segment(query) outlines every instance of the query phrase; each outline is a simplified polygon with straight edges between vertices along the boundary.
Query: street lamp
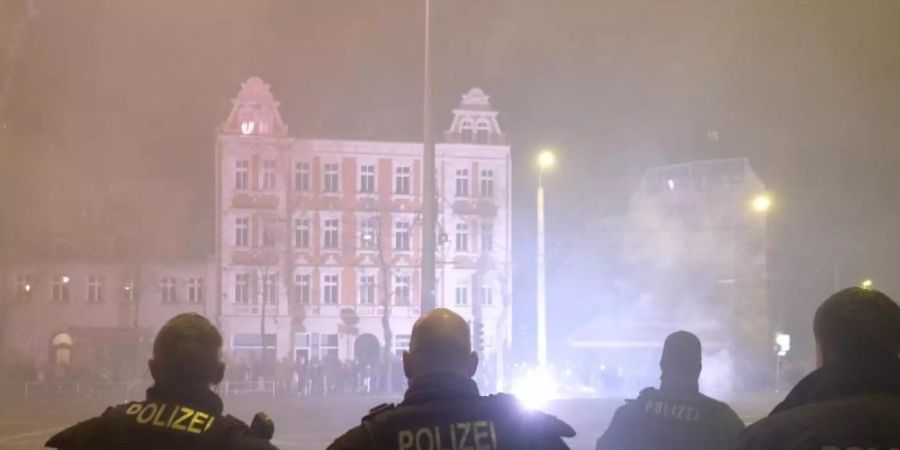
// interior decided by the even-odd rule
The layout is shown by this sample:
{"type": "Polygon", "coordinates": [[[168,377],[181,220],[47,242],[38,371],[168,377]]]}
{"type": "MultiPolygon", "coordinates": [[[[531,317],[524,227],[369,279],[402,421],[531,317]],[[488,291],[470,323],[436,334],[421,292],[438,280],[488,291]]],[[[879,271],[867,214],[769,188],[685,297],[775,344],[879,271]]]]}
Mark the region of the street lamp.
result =
{"type": "Polygon", "coordinates": [[[772,199],[770,195],[766,193],[760,194],[754,197],[751,202],[751,206],[753,210],[759,213],[764,213],[768,212],[771,208],[773,203],[772,199]]]}
{"type": "Polygon", "coordinates": [[[873,287],[873,281],[870,279],[866,279],[861,283],[860,287],[863,289],[867,290],[871,290],[873,287]]]}
{"type": "Polygon", "coordinates": [[[542,180],[544,172],[553,168],[556,160],[554,153],[550,150],[544,149],[539,153],[537,161],[539,172],[537,195],[537,309],[537,362],[539,367],[546,367],[547,359],[546,289],[545,282],[545,243],[544,194],[542,180]]]}

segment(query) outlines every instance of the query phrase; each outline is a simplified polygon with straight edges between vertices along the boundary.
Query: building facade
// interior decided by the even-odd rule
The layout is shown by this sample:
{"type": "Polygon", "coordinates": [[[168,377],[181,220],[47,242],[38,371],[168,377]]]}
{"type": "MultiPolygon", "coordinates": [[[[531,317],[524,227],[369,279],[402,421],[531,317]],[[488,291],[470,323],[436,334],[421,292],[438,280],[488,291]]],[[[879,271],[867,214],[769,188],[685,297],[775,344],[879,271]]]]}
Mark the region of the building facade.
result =
{"type": "MultiPolygon", "coordinates": [[[[271,354],[295,360],[327,357],[373,361],[408,348],[411,326],[419,315],[422,230],[422,143],[307,139],[291,138],[268,85],[253,77],[243,84],[228,118],[219,126],[217,146],[218,292],[221,325],[233,355],[271,354]]],[[[436,144],[439,212],[436,305],[453,309],[472,323],[477,347],[485,356],[493,357],[510,343],[510,150],[486,95],[476,87],[465,94],[442,143],[436,144]]]]}
{"type": "MultiPolygon", "coordinates": [[[[229,359],[251,364],[262,359],[299,361],[332,357],[376,363],[408,348],[411,326],[420,315],[422,175],[422,143],[311,139],[292,138],[280,116],[279,105],[264,82],[255,76],[243,83],[228,117],[217,129],[215,152],[215,253],[209,260],[102,264],[94,262],[11,264],[0,267],[2,356],[7,360],[33,358],[36,362],[98,364],[121,353],[146,355],[153,335],[166,320],[179,312],[194,311],[205,315],[220,325],[229,359]]],[[[472,324],[474,341],[483,358],[503,365],[503,350],[509,347],[511,331],[510,226],[510,149],[486,94],[475,87],[464,95],[443,140],[436,145],[438,203],[437,305],[455,310],[472,324]]]]}

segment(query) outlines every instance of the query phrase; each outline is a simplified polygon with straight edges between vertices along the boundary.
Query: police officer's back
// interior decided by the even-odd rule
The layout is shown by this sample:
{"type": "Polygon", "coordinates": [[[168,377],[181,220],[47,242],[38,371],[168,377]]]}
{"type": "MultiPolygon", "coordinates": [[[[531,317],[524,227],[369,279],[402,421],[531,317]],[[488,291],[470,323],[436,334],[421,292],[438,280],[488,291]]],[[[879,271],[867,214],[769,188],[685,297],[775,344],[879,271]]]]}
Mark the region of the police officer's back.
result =
{"type": "Polygon", "coordinates": [[[741,437],[738,448],[744,450],[769,449],[822,449],[835,450],[851,448],[882,449],[900,448],[900,332],[900,306],[881,292],[857,288],[849,288],[836,293],[823,303],[815,314],[814,327],[819,367],[798,383],[781,404],[766,418],[749,427],[741,437]]]}
{"type": "Polygon", "coordinates": [[[643,390],[637,399],[631,400],[617,410],[608,428],[598,441],[597,450],[666,449],[687,449],[694,450],[730,448],[745,425],[728,405],[699,393],[698,380],[701,369],[701,343],[695,335],[684,331],[680,331],[672,334],[666,339],[660,364],[662,372],[660,389],[648,388],[643,390]]]}
{"type": "Polygon", "coordinates": [[[574,436],[574,429],[552,416],[537,412],[523,412],[512,397],[501,395],[481,397],[472,378],[477,370],[478,356],[471,350],[469,326],[461,317],[447,309],[437,309],[417,321],[413,328],[409,352],[403,354],[404,371],[409,381],[409,387],[400,405],[384,405],[373,410],[363,420],[361,425],[348,431],[330,446],[330,450],[391,449],[408,450],[445,449],[564,449],[568,448],[561,438],[574,436]]]}
{"type": "Polygon", "coordinates": [[[246,424],[231,416],[223,415],[223,402],[209,387],[222,381],[225,367],[220,358],[222,339],[217,329],[205,318],[196,314],[181,314],[168,321],[156,337],[149,366],[155,384],[147,390],[146,400],[108,408],[102,415],[77,424],[51,437],[46,446],[66,450],[97,449],[221,449],[275,449],[266,440],[271,437],[271,430],[263,430],[264,438],[254,435],[246,424]]]}

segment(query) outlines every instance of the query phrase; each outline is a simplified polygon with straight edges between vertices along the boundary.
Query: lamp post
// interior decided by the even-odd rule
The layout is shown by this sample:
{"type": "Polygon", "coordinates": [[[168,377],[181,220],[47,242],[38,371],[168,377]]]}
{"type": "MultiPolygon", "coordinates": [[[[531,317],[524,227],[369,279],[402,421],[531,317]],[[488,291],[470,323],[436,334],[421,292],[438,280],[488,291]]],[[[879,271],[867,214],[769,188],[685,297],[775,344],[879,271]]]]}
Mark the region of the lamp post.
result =
{"type": "Polygon", "coordinates": [[[423,118],[423,213],[422,229],[423,233],[421,262],[422,266],[421,275],[422,279],[421,288],[421,314],[423,315],[435,308],[436,304],[436,232],[437,210],[435,168],[436,163],[435,150],[435,144],[432,129],[432,122],[431,61],[430,57],[431,35],[431,0],[425,0],[424,37],[423,118]]]}
{"type": "Polygon", "coordinates": [[[541,150],[537,160],[539,171],[537,194],[537,309],[537,363],[540,368],[547,365],[547,339],[546,306],[545,263],[545,231],[544,208],[544,194],[542,182],[544,171],[552,168],[555,164],[555,156],[551,150],[541,150]]]}

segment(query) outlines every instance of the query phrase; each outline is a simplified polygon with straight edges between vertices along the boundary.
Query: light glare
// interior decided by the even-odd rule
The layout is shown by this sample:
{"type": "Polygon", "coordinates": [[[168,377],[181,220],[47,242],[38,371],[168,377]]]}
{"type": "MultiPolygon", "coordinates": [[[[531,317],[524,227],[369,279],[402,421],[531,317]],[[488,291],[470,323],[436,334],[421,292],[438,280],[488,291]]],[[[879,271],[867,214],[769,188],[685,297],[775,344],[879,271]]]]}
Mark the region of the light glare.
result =
{"type": "Polygon", "coordinates": [[[555,156],[553,152],[549,150],[542,150],[538,157],[538,164],[541,169],[548,169],[554,167],[556,162],[555,156]]]}
{"type": "Polygon", "coordinates": [[[772,200],[770,196],[766,194],[762,194],[755,197],[752,202],[752,207],[755,211],[760,212],[767,212],[771,208],[772,204],[772,200]]]}

